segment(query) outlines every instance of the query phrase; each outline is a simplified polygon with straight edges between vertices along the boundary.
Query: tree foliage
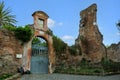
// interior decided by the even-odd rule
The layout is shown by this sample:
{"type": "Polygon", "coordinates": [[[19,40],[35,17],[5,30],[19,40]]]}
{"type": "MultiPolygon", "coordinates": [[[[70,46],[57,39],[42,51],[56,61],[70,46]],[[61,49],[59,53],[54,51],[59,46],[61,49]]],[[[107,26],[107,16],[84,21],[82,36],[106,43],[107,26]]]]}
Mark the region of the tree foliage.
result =
{"type": "Polygon", "coordinates": [[[16,27],[17,26],[9,25],[4,25],[3,28],[8,30],[11,31],[15,31],[16,27]]]}
{"type": "Polygon", "coordinates": [[[53,35],[53,43],[54,49],[56,53],[60,53],[66,49],[67,45],[67,44],[62,41],[61,39],[56,36],[53,35]]]}
{"type": "Polygon", "coordinates": [[[77,54],[77,47],[74,45],[73,45],[69,47],[69,50],[71,54],[72,55],[76,56],[77,54]]]}
{"type": "Polygon", "coordinates": [[[69,50],[70,54],[74,56],[81,55],[82,55],[81,49],[80,46],[76,45],[71,45],[73,46],[69,46],[69,50]]]}
{"type": "Polygon", "coordinates": [[[31,39],[32,35],[32,31],[29,26],[24,26],[26,27],[19,27],[15,29],[15,37],[24,43],[29,41],[31,39]]]}
{"type": "Polygon", "coordinates": [[[117,25],[116,25],[120,33],[120,21],[118,21],[117,25]]]}
{"type": "Polygon", "coordinates": [[[11,10],[8,8],[5,9],[5,6],[3,1],[1,2],[0,3],[0,27],[2,27],[6,25],[13,25],[15,22],[16,24],[15,15],[11,15],[10,12],[11,14],[11,10]]]}
{"type": "Polygon", "coordinates": [[[32,41],[32,45],[35,45],[47,47],[47,42],[43,39],[39,37],[34,37],[32,41]]]}
{"type": "Polygon", "coordinates": [[[36,44],[40,43],[40,41],[38,37],[34,37],[36,38],[33,38],[32,43],[33,45],[36,44]]]}

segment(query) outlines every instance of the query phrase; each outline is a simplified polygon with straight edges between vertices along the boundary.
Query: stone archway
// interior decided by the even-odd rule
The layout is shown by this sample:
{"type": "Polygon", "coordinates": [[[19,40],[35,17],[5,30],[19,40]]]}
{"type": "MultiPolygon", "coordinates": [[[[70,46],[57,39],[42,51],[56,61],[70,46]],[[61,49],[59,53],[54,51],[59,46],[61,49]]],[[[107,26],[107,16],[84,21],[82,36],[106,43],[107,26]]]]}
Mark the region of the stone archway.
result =
{"type": "Polygon", "coordinates": [[[49,55],[48,51],[49,53],[47,42],[45,39],[39,36],[37,36],[33,38],[32,43],[32,47],[31,58],[31,62],[30,69],[31,73],[34,73],[32,74],[37,73],[48,73],[48,66],[49,64],[48,53],[49,55]]]}
{"type": "MultiPolygon", "coordinates": [[[[32,14],[32,15],[34,19],[34,25],[33,23],[32,27],[34,30],[34,36],[32,37],[38,37],[36,36],[41,37],[46,40],[46,41],[48,45],[48,58],[49,62],[48,69],[48,73],[52,73],[54,71],[55,65],[55,55],[53,47],[53,41],[52,36],[49,29],[47,25],[47,20],[49,16],[45,13],[42,11],[37,11],[32,14]]],[[[28,70],[32,69],[31,68],[30,63],[31,65],[31,60],[32,46],[31,48],[32,39],[27,43],[26,43],[24,47],[24,51],[22,61],[23,65],[22,65],[25,71],[28,70]]]]}
{"type": "Polygon", "coordinates": [[[48,54],[49,64],[48,69],[49,67],[49,73],[52,73],[54,69],[55,57],[55,55],[53,47],[53,43],[52,36],[48,34],[44,31],[38,30],[36,30],[35,33],[34,37],[35,36],[41,37],[46,40],[48,47],[48,54]]]}

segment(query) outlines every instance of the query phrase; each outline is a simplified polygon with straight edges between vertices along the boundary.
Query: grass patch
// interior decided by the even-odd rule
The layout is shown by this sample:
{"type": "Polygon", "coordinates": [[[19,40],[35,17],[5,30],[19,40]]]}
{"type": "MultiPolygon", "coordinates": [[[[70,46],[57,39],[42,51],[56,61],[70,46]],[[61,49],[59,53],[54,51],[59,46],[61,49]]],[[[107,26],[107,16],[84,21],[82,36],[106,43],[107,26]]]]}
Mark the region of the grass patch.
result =
{"type": "Polygon", "coordinates": [[[86,75],[103,75],[116,74],[120,74],[120,62],[114,62],[106,58],[103,58],[100,63],[92,64],[84,58],[80,61],[82,62],[77,63],[77,66],[69,67],[70,68],[65,68],[63,64],[63,66],[56,67],[55,73],[59,73],[72,74],[78,74],[83,75],[81,74],[86,75]]]}
{"type": "Polygon", "coordinates": [[[5,80],[7,78],[11,77],[13,75],[11,74],[2,74],[4,75],[0,76],[0,80],[5,80]]]}
{"type": "Polygon", "coordinates": [[[60,73],[73,74],[98,74],[103,73],[103,69],[97,68],[79,68],[75,69],[71,68],[66,68],[68,69],[57,69],[56,68],[55,73],[60,73]]]}
{"type": "Polygon", "coordinates": [[[101,62],[102,65],[105,72],[120,72],[120,62],[114,62],[106,58],[103,58],[101,62]]]}

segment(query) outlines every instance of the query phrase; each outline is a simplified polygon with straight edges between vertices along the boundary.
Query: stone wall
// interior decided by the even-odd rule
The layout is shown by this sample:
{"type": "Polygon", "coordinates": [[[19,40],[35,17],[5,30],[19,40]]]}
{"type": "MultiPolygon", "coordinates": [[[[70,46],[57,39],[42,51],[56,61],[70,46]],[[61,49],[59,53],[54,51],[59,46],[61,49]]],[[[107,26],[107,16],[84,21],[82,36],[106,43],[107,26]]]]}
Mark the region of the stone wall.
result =
{"type": "Polygon", "coordinates": [[[19,41],[15,38],[14,33],[6,30],[0,29],[0,75],[7,73],[11,73],[9,74],[14,73],[12,74],[16,73],[17,69],[17,67],[20,67],[21,65],[21,59],[16,58],[16,54],[22,54],[23,50],[23,46],[22,46],[20,41],[19,41]]]}
{"type": "Polygon", "coordinates": [[[98,5],[94,4],[85,9],[80,12],[80,16],[81,18],[79,28],[80,26],[78,38],[76,39],[75,44],[81,47],[82,52],[82,56],[86,59],[94,63],[100,62],[102,58],[103,57],[104,57],[106,53],[106,49],[103,43],[102,44],[103,38],[103,37],[98,28],[97,24],[96,15],[97,10],[97,6],[98,5]]]}
{"type": "Polygon", "coordinates": [[[109,47],[107,49],[107,57],[111,60],[115,62],[120,62],[120,42],[117,44],[113,44],[109,47]]]}
{"type": "Polygon", "coordinates": [[[79,64],[82,58],[82,56],[80,55],[72,55],[69,50],[69,49],[68,45],[64,50],[59,53],[56,54],[56,71],[58,69],[62,69],[75,68],[80,67],[79,64]]]}

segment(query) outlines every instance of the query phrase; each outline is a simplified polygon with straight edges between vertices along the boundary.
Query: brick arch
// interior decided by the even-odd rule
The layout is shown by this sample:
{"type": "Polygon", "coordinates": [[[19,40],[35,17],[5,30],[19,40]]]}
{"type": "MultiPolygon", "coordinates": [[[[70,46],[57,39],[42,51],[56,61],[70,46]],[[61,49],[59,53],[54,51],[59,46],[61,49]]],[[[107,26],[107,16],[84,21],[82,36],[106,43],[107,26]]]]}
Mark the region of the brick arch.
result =
{"type": "MultiPolygon", "coordinates": [[[[39,30],[35,30],[34,37],[38,37],[42,38],[47,42],[48,50],[48,54],[49,64],[48,69],[49,67],[49,73],[52,73],[54,71],[55,65],[55,55],[53,45],[53,40],[52,36],[48,34],[44,31],[39,30]]],[[[30,57],[31,59],[31,54],[30,57]]],[[[32,43],[32,39],[31,42],[32,43]]],[[[31,45],[32,45],[33,44],[31,44],[31,45]]],[[[32,50],[31,49],[31,51],[32,51],[32,50]]],[[[30,53],[31,53],[31,52],[30,51],[30,53]]],[[[29,63],[30,65],[30,62],[29,63]]]]}
{"type": "MultiPolygon", "coordinates": [[[[41,37],[46,40],[48,47],[49,55],[48,53],[49,63],[48,69],[49,67],[49,73],[52,73],[54,71],[55,65],[55,55],[53,45],[53,41],[52,36],[47,33],[48,29],[49,31],[47,24],[47,20],[49,16],[44,12],[42,11],[37,11],[32,14],[34,20],[34,24],[30,27],[33,27],[34,30],[35,28],[34,32],[34,36],[33,37],[37,36],[41,37]],[[43,27],[43,28],[38,27],[40,26],[38,22],[39,18],[40,19],[44,20],[43,27]]],[[[22,66],[24,67],[25,71],[28,70],[30,70],[30,66],[31,54],[32,49],[31,46],[32,42],[32,38],[28,43],[25,44],[23,51],[22,66]]]]}

